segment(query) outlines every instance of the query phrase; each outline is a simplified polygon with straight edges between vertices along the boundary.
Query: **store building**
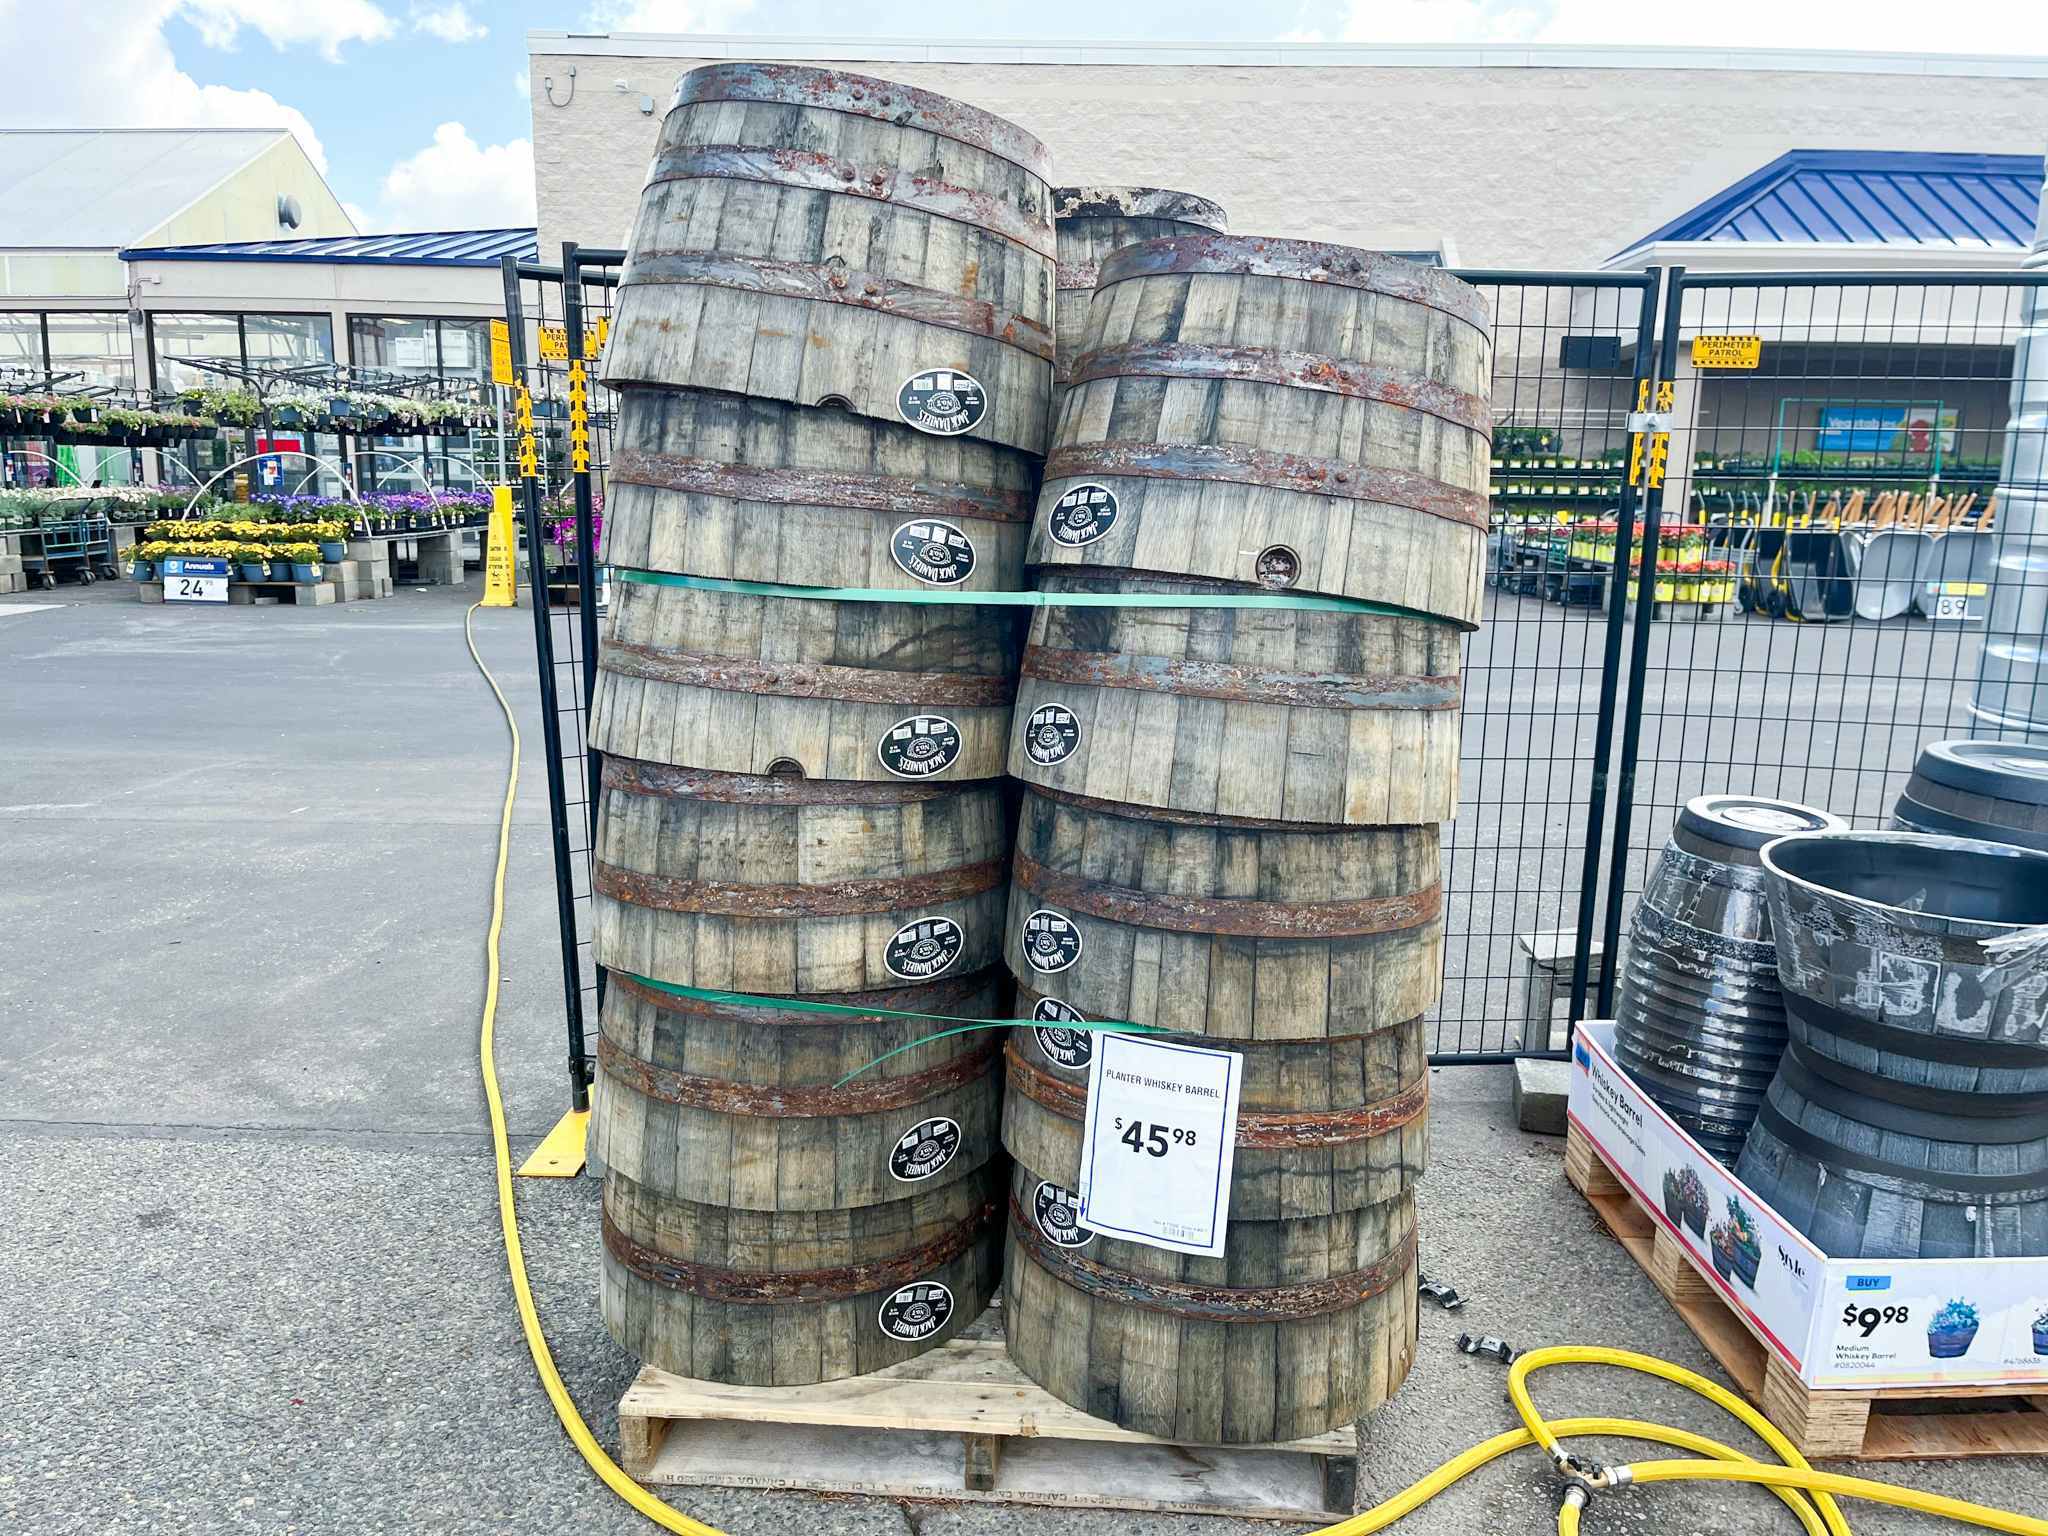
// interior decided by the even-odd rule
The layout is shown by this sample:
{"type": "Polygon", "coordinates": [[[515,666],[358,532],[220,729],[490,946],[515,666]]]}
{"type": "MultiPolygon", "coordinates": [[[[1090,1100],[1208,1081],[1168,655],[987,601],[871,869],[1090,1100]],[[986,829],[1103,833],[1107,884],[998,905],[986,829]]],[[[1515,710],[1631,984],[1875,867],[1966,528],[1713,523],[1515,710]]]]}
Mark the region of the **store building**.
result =
{"type": "Polygon", "coordinates": [[[1355,47],[1302,44],[955,42],[530,32],[528,37],[541,250],[625,244],[658,127],[680,75],[700,63],[735,58],[804,61],[855,70],[942,92],[1012,119],[1046,141],[1062,183],[1131,183],[1182,188],[1220,201],[1236,230],[1438,255],[1448,266],[1589,269],[1789,152],[1813,147],[2038,155],[2048,128],[2048,58],[1609,47],[1355,47]]]}
{"type": "MultiPolygon", "coordinates": [[[[129,272],[137,377],[157,393],[222,383],[220,376],[195,366],[195,359],[244,365],[334,365],[481,388],[489,374],[488,321],[504,315],[503,256],[531,262],[538,252],[532,227],[486,230],[128,248],[120,254],[129,272]]],[[[276,447],[312,454],[326,464],[315,484],[333,488],[333,464],[352,463],[362,489],[462,488],[476,483],[480,472],[467,434],[353,438],[344,446],[337,433],[276,434],[276,447]]],[[[225,438],[187,442],[177,452],[201,479],[249,445],[225,438]]]]}

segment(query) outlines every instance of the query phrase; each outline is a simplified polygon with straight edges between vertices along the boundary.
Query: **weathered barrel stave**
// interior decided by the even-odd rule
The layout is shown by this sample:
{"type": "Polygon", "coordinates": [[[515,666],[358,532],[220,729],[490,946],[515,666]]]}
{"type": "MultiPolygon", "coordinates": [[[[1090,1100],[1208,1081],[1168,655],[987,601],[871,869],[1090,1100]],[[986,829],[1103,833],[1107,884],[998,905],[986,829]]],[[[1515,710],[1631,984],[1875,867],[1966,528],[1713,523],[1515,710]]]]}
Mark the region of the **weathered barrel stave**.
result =
{"type": "Polygon", "coordinates": [[[1407,1197],[1327,1217],[1269,1222],[1232,1219],[1220,1259],[1187,1256],[1098,1236],[1073,1251],[1046,1242],[1028,1207],[1042,1178],[1021,1164],[1014,1175],[1005,1286],[1005,1324],[1009,1353],[1020,1368],[1059,1398],[1129,1429],[1191,1443],[1257,1443],[1312,1436],[1353,1420],[1386,1400],[1405,1377],[1413,1358],[1417,1325],[1413,1201],[1407,1197]],[[1348,1276],[1365,1277],[1316,1300],[1328,1310],[1267,1317],[1319,1285],[1348,1276]],[[1193,1304],[1159,1294],[1159,1286],[1198,1292],[1193,1304]],[[1208,1313],[1220,1303],[1232,1320],[1215,1321],[1208,1313]]]}
{"type": "Polygon", "coordinates": [[[609,968],[675,984],[774,993],[845,992],[892,987],[978,971],[999,956],[1006,899],[1004,863],[1008,831],[1001,789],[994,784],[857,786],[698,772],[609,758],[592,865],[595,958],[609,968]],[[953,925],[922,939],[905,931],[928,922],[953,925]]]}
{"type": "Polygon", "coordinates": [[[811,83],[763,83],[757,66],[710,66],[687,75],[665,121],[633,233],[608,352],[606,381],[722,390],[810,405],[839,400],[863,415],[900,422],[897,394],[904,381],[933,368],[970,373],[987,391],[987,409],[968,434],[1032,451],[1042,451],[1050,413],[1055,250],[1042,150],[1032,139],[983,114],[929,97],[957,125],[981,120],[961,137],[931,114],[908,119],[874,103],[907,99],[911,88],[810,70],[811,83]],[[734,86],[735,71],[754,70],[757,77],[734,86]]]}
{"type": "Polygon", "coordinates": [[[1359,828],[1219,824],[1181,813],[1112,806],[1034,788],[1023,799],[1004,954],[1013,974],[1033,987],[1054,991],[1090,1019],[1119,1019],[1226,1040],[1306,1039],[1361,1033],[1426,1013],[1436,1000],[1443,964],[1437,827],[1359,828]],[[1027,953],[1026,929],[1037,912],[1055,913],[1079,933],[1082,957],[1065,970],[1047,970],[1027,953]]]}
{"type": "MultiPolygon", "coordinates": [[[[1008,769],[1025,782],[1103,800],[1244,818],[1325,824],[1411,824],[1448,819],[1458,803],[1460,635],[1448,624],[1398,615],[1239,608],[1099,607],[1054,604],[1035,613],[1021,671],[1008,769]]],[[[1047,572],[1043,590],[1163,597],[1216,590],[1208,584],[1107,573],[1047,572]]]]}
{"type": "Polygon", "coordinates": [[[608,469],[604,551],[607,564],[710,578],[832,588],[1014,590],[1022,585],[1022,560],[1037,479],[1037,460],[1029,454],[970,439],[940,437],[835,409],[817,409],[701,390],[642,388],[621,392],[619,430],[608,469]],[[972,568],[964,577],[944,582],[922,579],[892,554],[900,532],[933,521],[949,524],[972,543],[972,568]]]}
{"type": "Polygon", "coordinates": [[[1224,231],[1227,225],[1223,208],[1196,195],[1146,187],[1089,186],[1054,188],[1054,207],[1058,257],[1057,298],[1058,381],[1063,384],[1074,360],[1085,344],[1089,307],[1103,260],[1120,248],[1152,239],[1224,231]]]}
{"type": "Polygon", "coordinates": [[[998,777],[1005,761],[1021,623],[1010,609],[779,597],[622,580],[615,587],[591,715],[591,743],[603,751],[639,760],[743,774],[766,774],[790,765],[814,779],[890,782],[895,778],[879,756],[882,737],[900,722],[922,716],[944,720],[958,729],[958,752],[931,777],[957,781],[998,777]]]}
{"type": "MultiPolygon", "coordinates": [[[[648,1189],[693,1202],[761,1211],[815,1211],[885,1203],[968,1176],[998,1152],[1002,1067],[993,1032],[930,1039],[938,1030],[929,1020],[842,1013],[814,1013],[675,996],[615,974],[603,1009],[592,1138],[598,1161],[648,1189]],[[946,1120],[928,1149],[899,1156],[905,1137],[933,1120],[946,1120]]],[[[995,1006],[999,977],[986,970],[947,983],[817,998],[834,1005],[987,1016],[995,1006]]]]}
{"type": "Polygon", "coordinates": [[[801,1385],[864,1374],[916,1357],[958,1333],[981,1312],[1000,1284],[1006,1163],[998,1158],[959,1182],[883,1204],[816,1211],[760,1212],[679,1200],[610,1172],[605,1185],[606,1244],[600,1278],[601,1307],[607,1329],[624,1349],[658,1368],[694,1378],[751,1385],[801,1385]],[[891,1300],[912,1286],[911,1307],[935,1285],[945,1287],[946,1319],[921,1337],[896,1337],[883,1325],[886,1311],[898,1333],[915,1333],[936,1318],[937,1300],[920,1323],[891,1300]],[[791,1300],[736,1299],[765,1281],[791,1300]]]}

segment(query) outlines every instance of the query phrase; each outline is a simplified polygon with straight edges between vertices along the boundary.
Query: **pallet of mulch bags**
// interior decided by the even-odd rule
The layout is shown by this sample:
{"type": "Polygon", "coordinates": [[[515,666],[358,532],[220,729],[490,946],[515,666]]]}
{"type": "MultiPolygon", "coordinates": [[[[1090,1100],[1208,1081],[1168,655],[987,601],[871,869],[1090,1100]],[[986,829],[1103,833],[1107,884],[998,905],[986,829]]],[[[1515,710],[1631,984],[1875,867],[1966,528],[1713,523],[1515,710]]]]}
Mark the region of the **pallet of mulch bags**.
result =
{"type": "Polygon", "coordinates": [[[918,1500],[991,1502],[1199,1514],[1329,1523],[1354,1513],[1357,1440],[1352,1427],[1281,1445],[1214,1447],[1175,1444],[1119,1428],[1057,1400],[1011,1364],[1000,1336],[1000,1308],[993,1308],[974,1331],[912,1361],[865,1376],[801,1387],[745,1387],[698,1381],[644,1367],[619,1402],[620,1463],[644,1484],[799,1490],[918,1500]]]}
{"type": "Polygon", "coordinates": [[[2048,1394],[2015,1389],[2009,1385],[1926,1386],[1856,1389],[1809,1387],[1785,1365],[1742,1311],[1728,1304],[1705,1266],[1670,1233],[1634,1190],[1604,1160],[1591,1139],[1573,1122],[1567,1132],[1565,1173],[1624,1251],[1644,1272],[1738,1388],[1808,1457],[1878,1461],[2048,1454],[2048,1394]]]}

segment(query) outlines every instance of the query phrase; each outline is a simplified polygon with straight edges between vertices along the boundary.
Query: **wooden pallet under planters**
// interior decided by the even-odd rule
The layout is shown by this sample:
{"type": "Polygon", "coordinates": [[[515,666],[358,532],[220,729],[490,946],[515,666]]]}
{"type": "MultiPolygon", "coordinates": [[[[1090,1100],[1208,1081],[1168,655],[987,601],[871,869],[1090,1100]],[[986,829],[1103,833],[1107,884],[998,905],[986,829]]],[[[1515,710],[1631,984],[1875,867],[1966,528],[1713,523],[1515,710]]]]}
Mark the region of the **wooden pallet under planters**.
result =
{"type": "Polygon", "coordinates": [[[1728,1303],[1695,1256],[1676,1239],[1603,1160],[1594,1144],[1573,1124],[1567,1130],[1566,1174],[1628,1255],[1635,1260],[1733,1382],[1807,1457],[1878,1461],[2048,1454],[2048,1393],[2029,1393],[1998,1385],[1856,1389],[1812,1388],[1800,1381],[1739,1310],[1728,1303]]]}
{"type": "Polygon", "coordinates": [[[1331,1522],[1353,1514],[1357,1440],[1351,1427],[1279,1446],[1187,1447],[1127,1431],[1068,1406],[1025,1377],[1010,1363],[1000,1337],[959,1338],[915,1360],[866,1376],[811,1386],[772,1388],[720,1385],[644,1368],[620,1401],[620,1463],[643,1484],[805,1490],[901,1499],[999,1502],[1331,1522]]]}

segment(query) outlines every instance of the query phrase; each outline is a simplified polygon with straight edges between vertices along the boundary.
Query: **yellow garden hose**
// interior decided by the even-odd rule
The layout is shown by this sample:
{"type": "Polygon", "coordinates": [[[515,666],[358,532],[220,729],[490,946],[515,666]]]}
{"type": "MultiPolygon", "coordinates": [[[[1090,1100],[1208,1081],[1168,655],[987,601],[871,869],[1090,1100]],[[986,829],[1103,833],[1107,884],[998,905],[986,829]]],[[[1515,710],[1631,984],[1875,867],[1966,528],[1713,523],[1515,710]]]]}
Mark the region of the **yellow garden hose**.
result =
{"type": "MultiPolygon", "coordinates": [[[[1368,1536],[1393,1524],[1478,1468],[1511,1451],[1534,1444],[1543,1450],[1566,1481],[1557,1521],[1560,1536],[1579,1536],[1581,1515],[1591,1498],[1630,1484],[1689,1480],[1756,1483],[1767,1487],[1790,1508],[1808,1536],[1850,1536],[1835,1497],[1881,1502],[2020,1536],[2048,1536],[2048,1521],[1870,1480],[1815,1471],[1764,1415],[1716,1383],[1682,1367],[1630,1351],[1590,1346],[1537,1349],[1518,1358],[1509,1372],[1509,1395],[1524,1424],[1474,1446],[1374,1509],[1324,1528],[1309,1536],[1368,1536]],[[1688,1388],[1740,1419],[1783,1459],[1782,1466],[1760,1462],[1735,1449],[1683,1429],[1618,1418],[1592,1417],[1544,1421],[1528,1391],[1527,1378],[1536,1370],[1560,1364],[1604,1365],[1642,1372],[1688,1388]],[[1561,1441],[1580,1435],[1648,1441],[1693,1453],[1699,1459],[1601,1467],[1566,1453],[1561,1441]]],[[[641,1488],[607,1455],[585,1423],[563,1384],[542,1331],[526,1272],[517,1222],[505,1115],[494,1063],[494,1030],[501,975],[499,948],[504,916],[506,871],[521,752],[520,737],[513,711],[475,646],[473,619],[478,603],[465,616],[465,637],[472,658],[499,704],[510,734],[511,752],[500,823],[487,941],[487,981],[480,1029],[480,1063],[491,1123],[499,1211],[507,1261],[524,1335],[543,1387],[573,1445],[608,1488],[663,1529],[687,1536],[725,1536],[715,1528],[690,1518],[641,1488]]]]}
{"type": "Polygon", "coordinates": [[[513,711],[475,646],[473,617],[480,604],[472,605],[465,617],[465,637],[471,655],[497,700],[510,733],[511,753],[501,815],[487,944],[487,980],[480,1031],[480,1063],[491,1123],[499,1210],[508,1265],[526,1342],[543,1386],[571,1442],[604,1483],[639,1512],[667,1530],[687,1536],[725,1536],[722,1532],[682,1514],[635,1483],[603,1450],[581,1416],[565,1388],[541,1328],[527,1276],[517,1222],[505,1115],[494,1063],[494,1025],[500,987],[500,937],[503,923],[509,843],[521,756],[520,736],[513,711]]]}

